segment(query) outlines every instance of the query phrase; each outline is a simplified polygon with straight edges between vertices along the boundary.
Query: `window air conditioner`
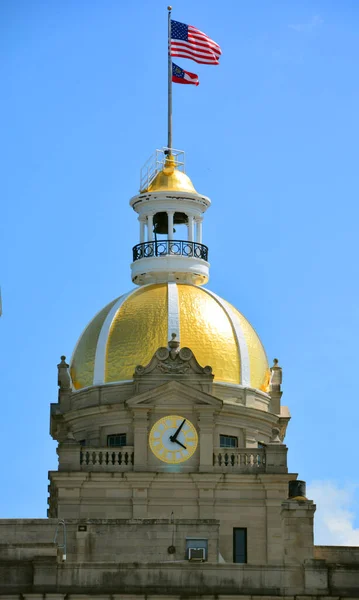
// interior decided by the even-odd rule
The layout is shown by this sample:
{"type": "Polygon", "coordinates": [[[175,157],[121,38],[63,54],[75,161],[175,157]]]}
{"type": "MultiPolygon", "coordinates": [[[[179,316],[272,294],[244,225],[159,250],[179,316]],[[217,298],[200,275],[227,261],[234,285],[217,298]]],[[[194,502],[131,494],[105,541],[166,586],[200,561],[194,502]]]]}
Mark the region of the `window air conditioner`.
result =
{"type": "Polygon", "coordinates": [[[189,548],[188,553],[188,557],[189,561],[198,561],[202,562],[205,561],[205,548],[189,548]]]}

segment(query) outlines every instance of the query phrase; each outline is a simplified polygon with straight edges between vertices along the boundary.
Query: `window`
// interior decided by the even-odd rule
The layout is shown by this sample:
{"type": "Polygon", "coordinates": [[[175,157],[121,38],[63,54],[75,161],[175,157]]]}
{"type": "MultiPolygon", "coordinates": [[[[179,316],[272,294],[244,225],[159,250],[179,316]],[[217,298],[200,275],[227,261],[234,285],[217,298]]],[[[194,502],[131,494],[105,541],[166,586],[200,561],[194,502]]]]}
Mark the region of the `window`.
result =
{"type": "Polygon", "coordinates": [[[220,434],[220,447],[223,448],[237,448],[238,446],[238,438],[234,436],[224,435],[220,434]]]}
{"type": "Polygon", "coordinates": [[[81,446],[85,446],[86,444],[86,440],[84,439],[82,440],[80,440],[79,443],[81,446]]]}
{"type": "MultiPolygon", "coordinates": [[[[258,449],[265,450],[267,445],[262,442],[258,442],[258,449]]],[[[261,455],[257,455],[258,464],[259,466],[262,462],[262,460],[261,455]]]]}
{"type": "Polygon", "coordinates": [[[204,549],[205,553],[204,551],[205,560],[207,560],[208,552],[208,541],[207,539],[197,538],[186,538],[186,558],[188,561],[189,557],[189,550],[190,548],[195,549],[204,549]]]}
{"type": "Polygon", "coordinates": [[[107,436],[107,446],[112,447],[117,447],[126,446],[126,436],[125,432],[120,434],[112,434],[107,436]]]}
{"type": "Polygon", "coordinates": [[[233,563],[247,563],[247,528],[233,528],[233,563]]]}

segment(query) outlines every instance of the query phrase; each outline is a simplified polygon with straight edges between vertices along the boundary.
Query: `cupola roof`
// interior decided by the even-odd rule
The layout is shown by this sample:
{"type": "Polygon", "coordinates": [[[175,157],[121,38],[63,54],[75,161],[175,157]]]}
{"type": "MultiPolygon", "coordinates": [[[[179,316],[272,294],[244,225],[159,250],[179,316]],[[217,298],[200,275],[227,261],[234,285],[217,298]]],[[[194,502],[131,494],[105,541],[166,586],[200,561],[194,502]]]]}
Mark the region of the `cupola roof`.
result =
{"type": "Polygon", "coordinates": [[[176,168],[176,161],[174,155],[169,155],[166,159],[163,169],[157,173],[149,185],[140,191],[142,192],[171,191],[176,191],[196,193],[196,191],[189,177],[182,171],[176,168]]]}

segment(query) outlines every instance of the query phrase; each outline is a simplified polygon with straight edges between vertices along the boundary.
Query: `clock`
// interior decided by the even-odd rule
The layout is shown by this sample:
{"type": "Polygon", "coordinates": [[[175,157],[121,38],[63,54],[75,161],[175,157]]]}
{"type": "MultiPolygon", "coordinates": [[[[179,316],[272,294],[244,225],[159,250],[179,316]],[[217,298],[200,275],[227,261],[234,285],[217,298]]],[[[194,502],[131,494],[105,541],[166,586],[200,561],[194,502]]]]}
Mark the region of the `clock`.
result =
{"type": "Polygon", "coordinates": [[[149,445],[154,455],[162,461],[169,464],[176,464],[181,463],[187,460],[193,455],[197,448],[198,442],[198,435],[195,427],[189,420],[181,416],[175,415],[169,415],[158,420],[153,426],[149,435],[149,445]]]}

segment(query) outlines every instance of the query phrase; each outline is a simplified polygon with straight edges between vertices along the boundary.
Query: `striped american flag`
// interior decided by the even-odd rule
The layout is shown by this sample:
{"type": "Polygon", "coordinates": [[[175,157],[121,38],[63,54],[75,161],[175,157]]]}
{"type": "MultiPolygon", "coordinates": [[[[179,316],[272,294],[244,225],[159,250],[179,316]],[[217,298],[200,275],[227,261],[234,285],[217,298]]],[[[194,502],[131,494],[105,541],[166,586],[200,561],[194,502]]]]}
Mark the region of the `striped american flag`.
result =
{"type": "Polygon", "coordinates": [[[219,64],[219,58],[221,54],[221,50],[220,46],[205,34],[193,26],[184,24],[177,21],[171,20],[171,35],[170,52],[171,56],[187,58],[201,64],[219,64]]]}

